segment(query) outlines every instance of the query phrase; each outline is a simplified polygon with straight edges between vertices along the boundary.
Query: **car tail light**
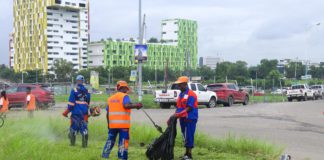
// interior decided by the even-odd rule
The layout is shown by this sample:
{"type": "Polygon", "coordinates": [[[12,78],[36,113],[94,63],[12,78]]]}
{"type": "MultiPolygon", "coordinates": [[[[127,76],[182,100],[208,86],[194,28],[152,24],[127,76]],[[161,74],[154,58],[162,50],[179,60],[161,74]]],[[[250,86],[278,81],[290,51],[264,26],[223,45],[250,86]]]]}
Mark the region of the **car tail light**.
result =
{"type": "Polygon", "coordinates": [[[177,97],[177,93],[178,92],[174,91],[174,97],[177,97]]]}

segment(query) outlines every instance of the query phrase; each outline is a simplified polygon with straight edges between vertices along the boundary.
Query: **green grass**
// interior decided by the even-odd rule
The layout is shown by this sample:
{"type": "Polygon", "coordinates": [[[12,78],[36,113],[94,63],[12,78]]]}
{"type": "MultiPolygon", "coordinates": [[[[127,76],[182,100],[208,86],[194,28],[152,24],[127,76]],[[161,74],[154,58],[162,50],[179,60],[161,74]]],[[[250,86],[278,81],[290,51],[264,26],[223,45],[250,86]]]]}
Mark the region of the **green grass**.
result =
{"type": "MultiPolygon", "coordinates": [[[[100,159],[101,153],[107,137],[107,130],[104,116],[90,119],[89,126],[89,146],[85,149],[81,148],[80,136],[78,136],[77,145],[73,147],[69,145],[67,136],[68,130],[69,120],[59,116],[57,112],[42,111],[37,113],[33,119],[28,119],[24,112],[12,113],[7,117],[5,125],[0,130],[0,159],[12,160],[19,159],[35,159],[54,160],[58,159],[63,160],[75,160],[86,159],[93,160],[100,159]]],[[[233,136],[229,136],[225,139],[214,139],[204,134],[196,134],[196,146],[193,151],[193,155],[195,159],[204,160],[249,160],[253,159],[258,160],[276,160],[284,149],[265,142],[246,138],[237,138],[233,136]]],[[[149,144],[155,138],[159,136],[159,133],[150,127],[138,124],[134,124],[131,130],[130,137],[129,160],[141,160],[146,159],[145,156],[146,147],[140,147],[140,143],[149,144]]],[[[177,157],[181,156],[184,150],[182,146],[181,137],[179,133],[176,140],[175,155],[177,157]]],[[[116,159],[117,147],[115,146],[111,156],[112,159],[116,159]]]]}
{"type": "Polygon", "coordinates": [[[253,103],[273,103],[287,101],[287,99],[285,95],[284,96],[280,95],[276,95],[266,94],[263,96],[250,96],[250,102],[253,103]]]}
{"type": "MultiPolygon", "coordinates": [[[[283,97],[280,95],[275,95],[267,94],[264,96],[250,96],[250,103],[266,103],[283,102],[283,98],[285,102],[286,101],[286,97],[285,96],[283,97]]],[[[143,103],[145,108],[160,108],[159,104],[155,103],[154,100],[154,96],[149,94],[145,94],[144,96],[143,94],[143,99],[142,103],[143,103]]],[[[108,97],[108,95],[102,94],[103,95],[98,94],[95,94],[91,95],[91,101],[96,103],[96,105],[98,105],[104,108],[106,106],[106,102],[108,97]]],[[[55,95],[55,99],[56,103],[67,102],[68,98],[68,95],[55,95]]],[[[130,97],[133,102],[137,102],[138,101],[138,97],[134,94],[130,94],[130,97]]],[[[223,105],[218,105],[218,107],[221,106],[223,105]]],[[[204,106],[199,106],[202,107],[206,107],[204,106]]]]}
{"type": "MultiPolygon", "coordinates": [[[[143,107],[148,108],[159,108],[159,106],[158,104],[154,102],[154,96],[149,94],[145,94],[144,96],[143,94],[143,98],[142,102],[145,106],[143,107]]],[[[103,107],[105,107],[107,101],[108,95],[102,94],[95,94],[91,95],[91,102],[94,102],[98,104],[103,107]]],[[[67,102],[68,100],[69,95],[55,95],[55,101],[56,103],[67,102]]],[[[131,97],[132,102],[135,102],[134,103],[138,101],[138,97],[134,94],[130,94],[130,99],[131,97]]]]}

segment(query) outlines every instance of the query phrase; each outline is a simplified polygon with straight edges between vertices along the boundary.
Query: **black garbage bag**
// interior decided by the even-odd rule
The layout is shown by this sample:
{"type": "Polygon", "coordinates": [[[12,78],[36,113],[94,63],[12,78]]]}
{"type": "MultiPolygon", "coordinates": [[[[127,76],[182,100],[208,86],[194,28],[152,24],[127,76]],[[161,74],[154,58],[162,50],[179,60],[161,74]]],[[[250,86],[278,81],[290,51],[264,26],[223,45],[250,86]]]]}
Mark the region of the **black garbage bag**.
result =
{"type": "Polygon", "coordinates": [[[177,133],[176,126],[177,128],[177,118],[173,116],[169,118],[169,125],[165,131],[161,136],[153,141],[149,146],[146,152],[146,155],[149,160],[173,160],[174,158],[174,150],[175,140],[177,133]]]}

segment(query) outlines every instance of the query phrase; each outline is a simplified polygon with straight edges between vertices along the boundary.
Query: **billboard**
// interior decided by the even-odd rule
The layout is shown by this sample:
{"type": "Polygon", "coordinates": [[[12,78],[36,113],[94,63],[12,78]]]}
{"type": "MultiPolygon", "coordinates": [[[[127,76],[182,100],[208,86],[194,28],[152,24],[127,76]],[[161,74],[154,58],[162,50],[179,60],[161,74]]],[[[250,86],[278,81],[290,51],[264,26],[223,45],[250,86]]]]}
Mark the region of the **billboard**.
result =
{"type": "Polygon", "coordinates": [[[130,81],[135,82],[136,80],[137,74],[137,70],[132,70],[131,73],[130,77],[130,81]]]}
{"type": "Polygon", "coordinates": [[[141,45],[137,44],[136,46],[135,44],[135,61],[136,63],[139,59],[138,58],[139,53],[141,52],[142,54],[142,62],[148,61],[147,60],[147,45],[141,45]]]}
{"type": "Polygon", "coordinates": [[[99,73],[95,71],[91,71],[90,76],[90,85],[93,86],[91,87],[95,89],[99,89],[99,73]]]}

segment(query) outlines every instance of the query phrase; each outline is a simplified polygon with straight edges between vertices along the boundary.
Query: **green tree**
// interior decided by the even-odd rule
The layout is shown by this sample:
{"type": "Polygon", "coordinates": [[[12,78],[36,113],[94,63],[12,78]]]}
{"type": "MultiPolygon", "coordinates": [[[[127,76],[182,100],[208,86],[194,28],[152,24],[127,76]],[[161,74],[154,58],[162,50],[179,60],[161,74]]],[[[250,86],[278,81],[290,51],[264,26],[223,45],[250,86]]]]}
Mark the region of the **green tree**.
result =
{"type": "Polygon", "coordinates": [[[53,70],[56,76],[57,81],[62,82],[64,82],[71,81],[71,77],[74,75],[74,71],[72,62],[68,62],[67,60],[63,59],[56,59],[53,64],[53,70]]]}
{"type": "Polygon", "coordinates": [[[286,77],[289,78],[295,78],[295,72],[296,74],[296,78],[299,79],[300,79],[302,75],[304,75],[305,70],[305,66],[300,62],[291,62],[285,67],[286,73],[286,77]]]}
{"type": "Polygon", "coordinates": [[[158,43],[159,42],[157,38],[153,37],[151,37],[148,41],[148,43],[158,43]]]}
{"type": "Polygon", "coordinates": [[[259,66],[258,67],[258,77],[263,79],[267,77],[272,70],[277,70],[278,60],[273,59],[275,60],[262,59],[259,66]]]}

